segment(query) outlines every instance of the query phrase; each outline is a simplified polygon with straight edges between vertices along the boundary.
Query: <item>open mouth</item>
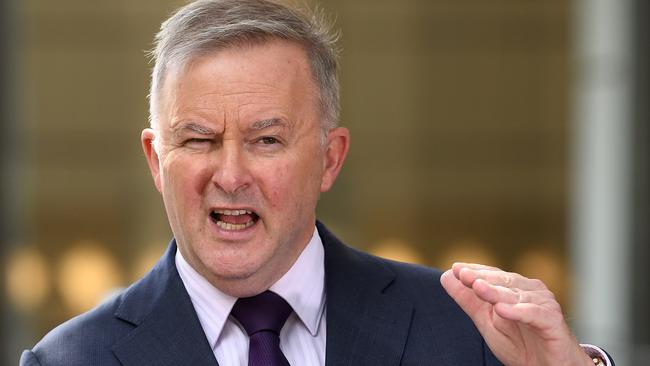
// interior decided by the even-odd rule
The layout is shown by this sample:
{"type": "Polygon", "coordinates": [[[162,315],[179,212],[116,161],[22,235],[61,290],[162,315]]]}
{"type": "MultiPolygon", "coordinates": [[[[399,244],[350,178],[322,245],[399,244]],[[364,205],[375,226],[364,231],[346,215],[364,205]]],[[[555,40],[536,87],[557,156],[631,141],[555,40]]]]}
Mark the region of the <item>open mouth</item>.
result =
{"type": "Polygon", "coordinates": [[[258,221],[259,217],[255,212],[249,210],[239,209],[229,209],[227,210],[214,210],[210,212],[210,218],[220,229],[231,231],[243,230],[252,226],[258,221]]]}

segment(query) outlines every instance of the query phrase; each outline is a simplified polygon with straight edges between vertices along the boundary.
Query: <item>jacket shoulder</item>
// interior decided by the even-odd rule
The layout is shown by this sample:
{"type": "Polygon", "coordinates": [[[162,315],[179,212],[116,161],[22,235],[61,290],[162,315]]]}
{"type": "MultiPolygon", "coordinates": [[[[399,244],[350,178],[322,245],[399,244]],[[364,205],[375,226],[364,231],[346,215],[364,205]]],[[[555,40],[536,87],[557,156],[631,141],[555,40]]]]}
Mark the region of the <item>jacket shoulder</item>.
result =
{"type": "Polygon", "coordinates": [[[414,264],[398,262],[382,258],[348,247],[342,250],[348,261],[356,268],[354,274],[361,277],[363,281],[373,278],[381,277],[384,284],[381,290],[382,296],[392,298],[391,302],[395,303],[410,304],[412,309],[409,331],[402,356],[404,364],[421,364],[423,359],[440,364],[469,365],[501,365],[493,356],[470,318],[448,294],[440,282],[443,271],[437,269],[414,264]],[[448,351],[443,353],[430,351],[443,349],[448,351]]]}
{"type": "Polygon", "coordinates": [[[71,365],[106,365],[119,364],[111,352],[111,346],[120,338],[133,329],[133,325],[116,318],[114,314],[123,299],[123,292],[112,297],[90,311],[75,317],[63,323],[52,330],[30,351],[26,351],[21,359],[21,365],[41,365],[46,366],[71,365]]]}
{"type": "Polygon", "coordinates": [[[25,351],[21,359],[21,365],[66,366],[79,366],[83,365],[104,366],[120,365],[112,350],[113,346],[130,334],[146,319],[161,301],[167,297],[173,298],[179,291],[169,292],[170,283],[181,279],[174,276],[175,267],[174,262],[175,244],[173,240],[165,254],[148,274],[124,290],[116,294],[93,309],[69,320],[58,326],[51,331],[29,351],[25,351]]]}
{"type": "Polygon", "coordinates": [[[416,264],[399,262],[374,256],[373,255],[364,253],[368,260],[376,263],[377,266],[382,266],[395,274],[394,280],[386,290],[386,293],[406,298],[417,304],[428,306],[435,306],[440,310],[441,306],[451,311],[459,311],[460,309],[450,296],[445,291],[440,282],[441,276],[443,272],[439,269],[416,264]]]}

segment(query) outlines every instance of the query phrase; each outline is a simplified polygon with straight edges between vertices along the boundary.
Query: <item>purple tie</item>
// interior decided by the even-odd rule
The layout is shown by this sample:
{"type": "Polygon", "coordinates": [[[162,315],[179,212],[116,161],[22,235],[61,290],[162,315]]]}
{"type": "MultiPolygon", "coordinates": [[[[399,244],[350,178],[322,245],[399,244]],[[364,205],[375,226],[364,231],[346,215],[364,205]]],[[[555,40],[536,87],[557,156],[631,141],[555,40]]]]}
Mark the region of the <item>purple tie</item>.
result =
{"type": "Polygon", "coordinates": [[[246,298],[239,298],[232,309],[231,314],[243,327],[250,338],[249,355],[248,366],[291,366],[280,349],[279,334],[286,320],[292,311],[291,306],[280,296],[270,291],[266,291],[255,296],[246,298]]]}

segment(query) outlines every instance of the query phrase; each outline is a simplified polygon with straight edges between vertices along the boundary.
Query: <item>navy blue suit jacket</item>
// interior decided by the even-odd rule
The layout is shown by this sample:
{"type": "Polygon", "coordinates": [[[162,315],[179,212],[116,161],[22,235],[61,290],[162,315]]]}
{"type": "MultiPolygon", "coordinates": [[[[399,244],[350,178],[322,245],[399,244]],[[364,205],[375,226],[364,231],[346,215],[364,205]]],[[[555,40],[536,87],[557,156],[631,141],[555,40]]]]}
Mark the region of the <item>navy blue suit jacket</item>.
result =
{"type": "MultiPolygon", "coordinates": [[[[321,224],[317,224],[325,249],[325,261],[327,312],[326,366],[356,365],[419,365],[452,366],[501,365],[493,356],[469,318],[446,293],[439,283],[441,273],[437,270],[380,259],[345,246],[321,224]]],[[[207,341],[189,297],[175,267],[176,245],[173,241],[166,253],[149,274],[120,294],[91,311],[60,325],[43,338],[34,348],[23,353],[19,364],[26,366],[118,366],[141,366],[218,365],[207,341]]]]}

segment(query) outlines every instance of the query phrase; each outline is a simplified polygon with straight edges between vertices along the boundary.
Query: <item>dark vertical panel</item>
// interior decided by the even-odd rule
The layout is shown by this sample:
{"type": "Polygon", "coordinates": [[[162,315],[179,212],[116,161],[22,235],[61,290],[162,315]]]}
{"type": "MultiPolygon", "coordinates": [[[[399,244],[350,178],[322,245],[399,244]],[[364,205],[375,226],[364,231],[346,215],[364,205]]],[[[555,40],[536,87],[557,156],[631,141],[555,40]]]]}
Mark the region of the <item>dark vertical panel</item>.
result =
{"type": "Polygon", "coordinates": [[[640,351],[635,352],[632,364],[642,364],[646,362],[648,355],[641,351],[650,349],[650,291],[650,267],[648,263],[650,256],[650,135],[649,93],[650,77],[648,70],[650,63],[648,55],[648,47],[650,40],[648,33],[648,26],[650,6],[647,0],[635,0],[635,29],[634,48],[636,53],[635,72],[637,83],[635,87],[635,108],[634,195],[634,240],[633,307],[633,334],[636,348],[640,351]]]}
{"type": "Polygon", "coordinates": [[[19,187],[17,174],[22,163],[19,149],[21,140],[19,131],[21,127],[18,115],[19,104],[17,76],[18,30],[16,0],[0,0],[0,165],[2,169],[2,174],[0,180],[0,244],[0,257],[6,253],[8,244],[15,242],[20,232],[20,224],[16,209],[19,205],[18,188],[19,187]]]}
{"type": "Polygon", "coordinates": [[[18,78],[19,24],[18,0],[0,0],[0,167],[1,171],[0,180],[0,331],[0,364],[16,364],[18,356],[18,344],[25,333],[25,328],[16,325],[21,322],[12,311],[7,301],[5,282],[5,266],[7,254],[13,245],[21,239],[23,225],[18,207],[21,205],[20,183],[22,161],[21,140],[21,121],[19,117],[19,106],[20,98],[18,78]]]}
{"type": "MultiPolygon", "coordinates": [[[[6,133],[10,124],[8,121],[8,70],[8,60],[7,55],[9,54],[8,37],[10,33],[9,24],[9,8],[6,0],[0,0],[0,168],[2,172],[0,180],[0,263],[4,262],[5,245],[4,241],[8,231],[7,222],[8,212],[6,212],[8,191],[7,186],[8,182],[6,176],[8,171],[7,162],[7,142],[8,134],[6,133]]],[[[5,336],[6,332],[5,323],[5,302],[4,304],[5,295],[0,298],[0,314],[2,314],[2,318],[0,318],[0,359],[5,359],[6,347],[5,336]]],[[[1,282],[0,287],[0,293],[5,294],[4,283],[4,276],[0,275],[1,282]]]]}

